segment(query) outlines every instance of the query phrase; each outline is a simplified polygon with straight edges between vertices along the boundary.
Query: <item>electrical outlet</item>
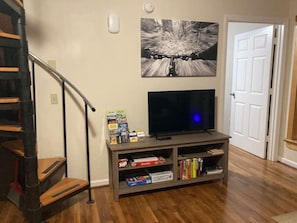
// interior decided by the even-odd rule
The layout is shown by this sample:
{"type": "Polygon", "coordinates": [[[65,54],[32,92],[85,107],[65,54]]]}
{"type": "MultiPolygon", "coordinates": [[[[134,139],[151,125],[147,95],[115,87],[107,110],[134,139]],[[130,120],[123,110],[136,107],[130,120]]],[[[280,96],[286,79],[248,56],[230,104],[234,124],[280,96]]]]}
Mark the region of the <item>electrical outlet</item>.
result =
{"type": "Polygon", "coordinates": [[[57,94],[53,94],[49,95],[51,96],[51,104],[58,104],[58,99],[57,94]]]}

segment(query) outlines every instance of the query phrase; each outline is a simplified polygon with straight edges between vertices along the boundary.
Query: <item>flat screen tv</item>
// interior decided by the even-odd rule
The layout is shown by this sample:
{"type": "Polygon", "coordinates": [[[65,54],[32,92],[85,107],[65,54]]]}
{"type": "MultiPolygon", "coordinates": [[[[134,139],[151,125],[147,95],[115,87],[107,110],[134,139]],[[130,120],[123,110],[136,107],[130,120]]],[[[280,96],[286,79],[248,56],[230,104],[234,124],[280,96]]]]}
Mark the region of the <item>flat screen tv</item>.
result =
{"type": "Polygon", "coordinates": [[[148,92],[148,107],[149,135],[158,137],[165,136],[169,136],[175,134],[184,134],[192,132],[205,131],[211,130],[215,128],[215,89],[207,89],[205,90],[193,90],[171,91],[154,91],[148,92]]]}

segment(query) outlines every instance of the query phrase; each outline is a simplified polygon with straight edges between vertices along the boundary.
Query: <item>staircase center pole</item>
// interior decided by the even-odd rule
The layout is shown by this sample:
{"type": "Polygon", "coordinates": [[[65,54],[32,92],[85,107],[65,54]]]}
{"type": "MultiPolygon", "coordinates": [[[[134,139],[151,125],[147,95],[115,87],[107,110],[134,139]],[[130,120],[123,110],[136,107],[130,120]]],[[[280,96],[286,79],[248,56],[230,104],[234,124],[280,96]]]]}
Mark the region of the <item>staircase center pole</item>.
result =
{"type": "Polygon", "coordinates": [[[22,130],[23,128],[22,136],[24,148],[24,160],[23,158],[24,166],[25,192],[23,200],[24,204],[24,211],[25,215],[29,220],[29,222],[40,222],[41,218],[41,209],[39,197],[39,182],[37,174],[37,170],[38,166],[37,164],[36,141],[36,135],[33,122],[33,110],[31,94],[31,83],[29,67],[28,60],[28,45],[26,37],[25,20],[25,12],[23,8],[21,10],[21,15],[17,21],[17,32],[21,37],[20,44],[21,42],[21,47],[18,53],[18,61],[20,81],[19,90],[21,102],[20,107],[21,114],[22,120],[22,130]]]}

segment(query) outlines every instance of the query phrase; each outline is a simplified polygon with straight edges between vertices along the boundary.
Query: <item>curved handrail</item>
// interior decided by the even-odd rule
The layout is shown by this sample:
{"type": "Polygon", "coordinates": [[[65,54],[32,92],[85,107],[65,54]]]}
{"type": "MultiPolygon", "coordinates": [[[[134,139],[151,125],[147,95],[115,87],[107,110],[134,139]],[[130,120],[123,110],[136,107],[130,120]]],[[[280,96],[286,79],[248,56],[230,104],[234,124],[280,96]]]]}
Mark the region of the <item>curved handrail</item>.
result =
{"type": "Polygon", "coordinates": [[[96,111],[95,107],[91,104],[89,100],[82,94],[80,90],[76,87],[60,73],[56,70],[50,66],[44,61],[40,58],[33,54],[34,53],[29,52],[28,57],[29,59],[37,64],[47,71],[53,74],[61,79],[61,80],[69,85],[84,101],[91,109],[94,113],[96,111]]]}
{"type": "MultiPolygon", "coordinates": [[[[91,191],[90,184],[91,186],[90,165],[89,136],[88,113],[88,106],[94,112],[96,111],[95,107],[91,104],[87,98],[68,80],[61,74],[55,69],[41,59],[30,52],[29,51],[28,57],[29,61],[30,59],[32,63],[32,79],[33,83],[34,105],[34,113],[36,118],[35,96],[35,64],[39,65],[42,68],[55,78],[60,79],[62,87],[62,98],[63,104],[62,102],[63,108],[62,106],[63,112],[63,126],[64,148],[64,155],[67,159],[67,138],[66,117],[65,94],[65,84],[67,84],[82,98],[84,102],[85,112],[84,111],[85,117],[85,124],[86,138],[87,166],[87,170],[89,186],[88,188],[89,194],[89,198],[88,203],[93,203],[93,201],[91,195],[91,191]]],[[[66,178],[68,175],[68,168],[66,163],[65,174],[66,178]]],[[[36,119],[35,120],[35,133],[36,131],[36,119]]]]}

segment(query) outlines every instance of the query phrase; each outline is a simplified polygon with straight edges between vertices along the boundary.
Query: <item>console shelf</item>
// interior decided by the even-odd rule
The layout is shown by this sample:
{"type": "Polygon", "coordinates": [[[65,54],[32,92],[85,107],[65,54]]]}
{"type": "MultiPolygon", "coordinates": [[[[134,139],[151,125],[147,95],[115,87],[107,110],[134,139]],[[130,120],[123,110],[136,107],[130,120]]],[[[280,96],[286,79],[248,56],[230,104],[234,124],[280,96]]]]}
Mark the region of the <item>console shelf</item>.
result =
{"type": "Polygon", "coordinates": [[[229,136],[223,134],[218,132],[211,132],[211,134],[207,133],[200,133],[172,136],[170,140],[157,140],[151,137],[145,137],[143,141],[130,143],[111,145],[108,140],[106,142],[109,155],[109,180],[111,188],[113,189],[114,199],[118,200],[120,195],[128,194],[152,190],[177,186],[202,182],[222,179],[224,183],[227,183],[228,175],[228,154],[229,136]],[[147,172],[172,171],[172,179],[166,181],[134,186],[128,186],[125,180],[126,176],[135,174],[136,177],[139,171],[147,172]],[[165,162],[152,165],[139,166],[135,167],[129,165],[125,167],[119,167],[118,163],[119,159],[128,158],[134,155],[144,155],[153,154],[156,156],[161,156],[165,158],[165,162]],[[221,172],[207,172],[207,167],[218,166],[221,172]],[[196,160],[200,160],[199,168],[193,164],[196,160]],[[187,177],[183,178],[184,171],[187,171],[187,177]],[[184,167],[187,161],[191,166],[184,167]],[[214,154],[210,152],[215,151],[214,154]]]}

